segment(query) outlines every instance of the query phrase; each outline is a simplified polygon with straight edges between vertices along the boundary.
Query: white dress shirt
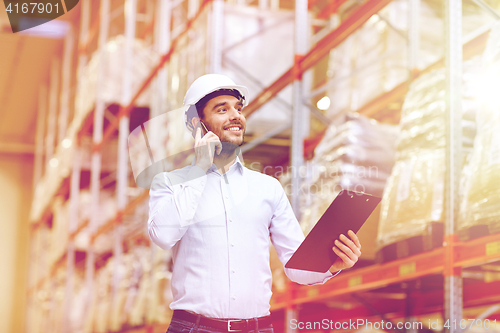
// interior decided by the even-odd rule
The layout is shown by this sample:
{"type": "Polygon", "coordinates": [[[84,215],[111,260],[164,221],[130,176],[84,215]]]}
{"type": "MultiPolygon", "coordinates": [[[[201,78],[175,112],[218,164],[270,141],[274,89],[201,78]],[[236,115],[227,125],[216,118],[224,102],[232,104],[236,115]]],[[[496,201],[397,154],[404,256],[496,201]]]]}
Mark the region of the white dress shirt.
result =
{"type": "MultiPolygon", "coordinates": [[[[148,229],[151,240],[165,250],[172,248],[174,265],[171,284],[174,299],[170,306],[172,310],[179,309],[191,311],[208,317],[245,319],[269,315],[272,279],[269,261],[269,236],[284,266],[305,238],[281,185],[276,179],[244,167],[238,158],[225,174],[221,176],[214,164],[207,172],[193,165],[168,173],[160,173],[154,178],[150,193],[148,229]]],[[[319,273],[285,268],[286,275],[293,281],[303,284],[321,284],[333,276],[330,272],[319,273]]]]}

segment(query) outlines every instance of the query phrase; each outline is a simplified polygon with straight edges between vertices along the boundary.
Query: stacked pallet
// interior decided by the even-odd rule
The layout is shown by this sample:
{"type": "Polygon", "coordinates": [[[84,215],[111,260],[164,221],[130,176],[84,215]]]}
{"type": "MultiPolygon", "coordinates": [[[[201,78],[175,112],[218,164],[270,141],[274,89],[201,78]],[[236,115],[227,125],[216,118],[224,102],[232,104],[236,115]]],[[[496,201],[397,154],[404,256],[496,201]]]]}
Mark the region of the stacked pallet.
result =
{"type": "Polygon", "coordinates": [[[500,24],[497,23],[491,32],[483,58],[483,70],[477,85],[479,89],[478,98],[480,105],[477,114],[477,123],[478,131],[474,145],[474,150],[470,158],[469,167],[464,171],[465,183],[464,195],[461,206],[461,217],[458,224],[459,234],[462,239],[473,238],[488,234],[500,232],[500,189],[498,185],[500,181],[500,98],[497,93],[500,85],[500,24]]]}
{"type": "MultiPolygon", "coordinates": [[[[300,175],[305,178],[300,188],[301,210],[300,222],[303,230],[306,234],[312,229],[331,203],[342,189],[381,196],[394,163],[396,147],[395,143],[399,130],[397,126],[382,124],[355,113],[350,113],[343,117],[341,126],[331,125],[327,130],[322,140],[316,148],[314,158],[306,164],[303,170],[291,170],[279,178],[289,198],[291,194],[291,177],[300,175]]],[[[361,230],[358,235],[365,249],[362,259],[371,260],[375,259],[375,241],[373,235],[377,231],[378,216],[373,215],[361,230]]],[[[275,278],[280,278],[278,273],[275,278]]]]}
{"type": "MultiPolygon", "coordinates": [[[[439,69],[422,76],[413,82],[405,99],[401,116],[401,132],[398,139],[396,163],[387,184],[381,205],[381,214],[376,244],[380,254],[380,260],[385,261],[405,256],[435,247],[441,246],[443,233],[443,218],[445,166],[445,146],[446,142],[445,129],[445,90],[446,78],[444,69],[439,69]]],[[[478,71],[478,60],[474,59],[464,64],[464,78],[462,110],[462,150],[465,161],[472,150],[476,130],[475,115],[477,108],[474,91],[470,88],[478,71]]]]}
{"type": "Polygon", "coordinates": [[[324,213],[337,194],[343,189],[351,191],[362,192],[378,196],[382,195],[386,181],[390,174],[394,162],[395,150],[394,144],[398,131],[396,126],[379,123],[354,113],[345,116],[345,122],[339,126],[331,126],[326,132],[324,137],[315,150],[315,156],[309,164],[308,176],[303,185],[304,199],[303,212],[301,218],[301,224],[306,232],[310,230],[324,213]]]}
{"type": "Polygon", "coordinates": [[[75,281],[75,290],[72,309],[70,311],[70,324],[71,332],[115,332],[143,326],[149,323],[167,324],[171,316],[169,305],[172,300],[172,295],[170,289],[170,282],[171,274],[168,263],[172,254],[158,249],[153,254],[148,246],[137,246],[124,254],[122,260],[119,264],[112,258],[106,262],[105,266],[96,272],[94,283],[93,295],[90,306],[86,314],[88,295],[85,291],[87,287],[82,277],[77,275],[75,281]],[[114,285],[114,275],[117,271],[121,279],[118,285],[114,285]]]}

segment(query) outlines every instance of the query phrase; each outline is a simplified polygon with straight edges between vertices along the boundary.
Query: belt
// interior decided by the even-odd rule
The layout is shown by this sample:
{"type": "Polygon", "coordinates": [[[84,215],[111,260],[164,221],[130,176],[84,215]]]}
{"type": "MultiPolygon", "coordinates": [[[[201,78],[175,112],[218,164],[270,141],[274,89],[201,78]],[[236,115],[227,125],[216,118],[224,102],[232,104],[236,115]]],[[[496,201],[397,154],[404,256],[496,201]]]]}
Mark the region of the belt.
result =
{"type": "MultiPolygon", "coordinates": [[[[204,316],[191,313],[187,311],[181,310],[174,310],[173,318],[179,319],[191,322],[196,323],[199,316],[199,325],[207,326],[213,328],[220,330],[224,332],[244,332],[256,329],[256,319],[221,319],[209,318],[204,316]]],[[[258,328],[266,328],[271,327],[272,323],[270,316],[256,318],[258,322],[258,328]]]]}

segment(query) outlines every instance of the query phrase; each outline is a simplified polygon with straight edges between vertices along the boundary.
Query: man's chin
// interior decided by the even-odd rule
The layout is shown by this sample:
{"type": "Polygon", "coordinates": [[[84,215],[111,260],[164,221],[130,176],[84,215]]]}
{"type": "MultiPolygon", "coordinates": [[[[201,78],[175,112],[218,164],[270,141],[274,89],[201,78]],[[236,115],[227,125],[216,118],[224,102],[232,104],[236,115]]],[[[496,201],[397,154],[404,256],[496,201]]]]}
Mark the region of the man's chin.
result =
{"type": "Polygon", "coordinates": [[[242,139],[243,140],[233,141],[222,141],[222,148],[223,146],[222,152],[232,152],[244,144],[244,140],[242,139]]]}
{"type": "Polygon", "coordinates": [[[239,138],[229,137],[222,137],[221,141],[224,143],[225,142],[234,144],[238,146],[240,146],[244,144],[244,136],[243,136],[239,138]]]}

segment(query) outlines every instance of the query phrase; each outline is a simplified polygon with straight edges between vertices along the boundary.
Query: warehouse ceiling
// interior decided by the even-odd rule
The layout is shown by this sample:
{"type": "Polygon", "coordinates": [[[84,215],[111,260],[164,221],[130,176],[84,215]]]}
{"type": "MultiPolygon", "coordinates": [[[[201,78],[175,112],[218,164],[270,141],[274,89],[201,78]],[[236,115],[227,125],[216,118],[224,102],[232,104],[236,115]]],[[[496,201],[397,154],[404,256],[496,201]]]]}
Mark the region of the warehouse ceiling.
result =
{"type": "MultiPolygon", "coordinates": [[[[61,60],[64,41],[61,35],[43,36],[34,36],[27,33],[12,33],[4,4],[2,1],[0,7],[0,153],[23,153],[32,154],[34,150],[37,117],[39,105],[39,92],[42,85],[48,86],[50,81],[50,71],[52,60],[57,58],[61,60]]],[[[53,21],[60,25],[66,22],[72,22],[73,26],[79,27],[80,8],[78,4],[75,9],[53,21]]],[[[110,27],[110,34],[114,35],[123,30],[123,24],[118,11],[115,15],[115,19],[110,27]]],[[[97,13],[99,6],[99,0],[92,0],[91,8],[93,12],[91,26],[96,26],[97,13]]],[[[123,0],[112,0],[112,9],[117,8],[123,4],[123,0]]],[[[94,34],[93,43],[88,47],[91,51],[97,47],[97,39],[94,34]]],[[[145,23],[138,23],[138,35],[144,30],[145,23]]],[[[145,12],[144,2],[140,1],[138,11],[145,12]]],[[[76,60],[76,55],[73,60],[73,68],[75,68],[76,60]]]]}
{"type": "MultiPolygon", "coordinates": [[[[49,85],[50,64],[54,58],[61,58],[63,43],[63,38],[43,38],[18,33],[12,34],[3,1],[0,6],[0,153],[32,153],[34,148],[39,89],[42,84],[49,85]]],[[[333,11],[337,11],[343,16],[348,15],[352,10],[363,2],[362,0],[309,0],[309,8],[317,17],[321,17],[322,13],[333,11]]],[[[444,17],[444,12],[443,0],[422,0],[432,8],[437,17],[444,17]]],[[[77,26],[80,14],[80,5],[59,19],[62,21],[70,21],[77,26]]],[[[123,30],[123,21],[120,14],[115,10],[115,18],[111,27],[110,35],[114,35],[123,30]]],[[[464,13],[468,13],[482,10],[471,0],[463,1],[464,13]]],[[[280,0],[280,7],[293,9],[294,0],[280,0]]],[[[325,70],[318,70],[323,74],[315,78],[315,85],[322,84],[326,78],[324,74],[325,70]]],[[[99,8],[97,0],[92,0],[93,22],[98,16],[95,12],[99,8]]],[[[144,1],[139,1],[138,12],[143,13],[148,12],[144,1]]],[[[138,36],[147,30],[145,23],[138,22],[138,36]]],[[[112,0],[112,8],[117,9],[123,4],[123,0],[112,0]]],[[[95,35],[89,49],[96,49],[97,39],[95,35]]],[[[490,4],[498,8],[498,3],[494,0],[484,0],[490,4]]],[[[322,126],[318,126],[312,132],[318,132],[322,126]]],[[[464,33],[469,28],[464,24],[464,33]]],[[[281,144],[277,144],[282,149],[286,147],[281,144]]],[[[321,64],[326,68],[327,62],[321,64]]],[[[318,121],[314,120],[313,125],[318,121]]]]}
{"type": "Polygon", "coordinates": [[[0,153],[33,153],[34,147],[36,118],[38,106],[38,92],[41,82],[48,82],[48,78],[51,59],[61,51],[62,39],[50,39],[12,33],[3,2],[0,6],[0,129],[0,153]]]}

